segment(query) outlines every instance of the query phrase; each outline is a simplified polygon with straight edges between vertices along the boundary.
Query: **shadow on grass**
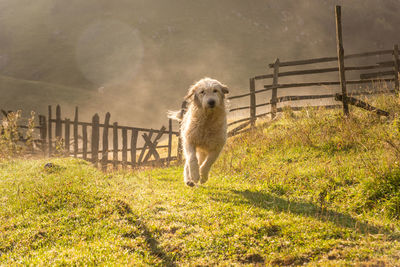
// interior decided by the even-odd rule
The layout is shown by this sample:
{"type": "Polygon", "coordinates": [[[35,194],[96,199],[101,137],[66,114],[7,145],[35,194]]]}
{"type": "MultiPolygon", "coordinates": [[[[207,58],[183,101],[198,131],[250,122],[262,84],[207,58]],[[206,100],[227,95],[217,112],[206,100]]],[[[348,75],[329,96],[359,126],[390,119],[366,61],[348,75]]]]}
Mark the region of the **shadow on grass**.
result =
{"type": "Polygon", "coordinates": [[[363,234],[367,233],[376,234],[380,233],[389,235],[395,239],[400,239],[400,236],[394,234],[390,231],[382,227],[378,227],[358,220],[348,214],[339,212],[326,208],[322,208],[315,204],[304,201],[290,201],[285,199],[265,192],[245,190],[242,191],[238,190],[229,190],[228,195],[220,193],[216,200],[225,201],[232,201],[232,196],[229,197],[230,193],[234,193],[238,197],[235,201],[238,203],[246,204],[269,210],[273,210],[277,212],[285,212],[317,219],[324,222],[330,222],[340,227],[348,228],[363,234]]]}
{"type": "MultiPolygon", "coordinates": [[[[129,205],[125,201],[117,200],[116,203],[116,207],[120,215],[125,217],[129,224],[136,226],[140,230],[140,234],[144,237],[147,244],[150,249],[150,253],[154,256],[158,258],[162,261],[162,266],[172,266],[170,267],[178,266],[174,262],[173,258],[167,253],[163,251],[159,244],[157,240],[153,235],[153,234],[142,220],[133,213],[129,205]]],[[[129,234],[124,237],[136,238],[136,234],[130,235],[129,234]]]]}

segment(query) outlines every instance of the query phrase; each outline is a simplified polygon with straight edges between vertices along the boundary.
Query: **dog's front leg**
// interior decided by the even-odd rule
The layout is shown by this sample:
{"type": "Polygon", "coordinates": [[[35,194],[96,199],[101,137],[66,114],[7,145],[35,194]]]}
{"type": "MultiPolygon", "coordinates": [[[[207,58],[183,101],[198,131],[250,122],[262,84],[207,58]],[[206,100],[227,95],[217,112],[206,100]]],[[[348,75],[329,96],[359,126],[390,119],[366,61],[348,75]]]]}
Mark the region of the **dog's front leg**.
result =
{"type": "Polygon", "coordinates": [[[199,172],[199,168],[198,161],[196,155],[196,150],[195,146],[188,144],[186,144],[184,148],[185,158],[186,158],[185,169],[185,184],[192,186],[199,181],[200,177],[199,172]]]}
{"type": "Polygon", "coordinates": [[[214,151],[210,151],[206,159],[203,163],[200,168],[200,174],[201,176],[200,183],[205,183],[208,179],[209,172],[213,163],[215,162],[219,155],[222,148],[214,151]]]}

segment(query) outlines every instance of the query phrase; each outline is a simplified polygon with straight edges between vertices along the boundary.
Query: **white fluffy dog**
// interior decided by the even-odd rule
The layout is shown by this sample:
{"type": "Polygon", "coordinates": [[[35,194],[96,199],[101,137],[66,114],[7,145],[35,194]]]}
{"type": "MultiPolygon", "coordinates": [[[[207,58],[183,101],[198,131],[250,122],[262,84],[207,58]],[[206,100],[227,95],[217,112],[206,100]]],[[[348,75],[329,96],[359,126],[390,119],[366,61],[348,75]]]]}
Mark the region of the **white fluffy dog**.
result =
{"type": "Polygon", "coordinates": [[[207,78],[203,78],[189,88],[188,93],[185,98],[189,105],[186,113],[181,118],[181,112],[169,112],[170,118],[182,121],[181,126],[181,136],[183,143],[183,150],[185,158],[184,177],[185,184],[189,186],[194,186],[197,182],[204,183],[208,180],[208,175],[212,165],[218,157],[226,141],[227,133],[227,124],[225,104],[225,94],[229,93],[228,87],[215,79],[207,78]]]}

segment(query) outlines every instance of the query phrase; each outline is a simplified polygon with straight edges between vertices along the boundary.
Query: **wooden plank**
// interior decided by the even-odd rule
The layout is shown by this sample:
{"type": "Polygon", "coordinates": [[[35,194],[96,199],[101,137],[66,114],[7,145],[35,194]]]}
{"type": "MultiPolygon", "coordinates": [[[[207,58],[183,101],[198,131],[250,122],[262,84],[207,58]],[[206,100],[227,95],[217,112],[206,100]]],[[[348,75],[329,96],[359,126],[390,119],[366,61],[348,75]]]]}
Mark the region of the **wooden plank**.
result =
{"type": "MultiPolygon", "coordinates": [[[[312,82],[298,83],[284,84],[280,84],[275,87],[280,88],[289,88],[302,87],[321,86],[340,85],[340,82],[333,81],[335,82],[312,82]]],[[[356,84],[373,83],[377,81],[375,80],[349,80],[345,82],[347,83],[345,84],[356,84]]],[[[383,82],[392,82],[395,80],[392,78],[384,78],[386,79],[381,79],[378,81],[383,82]]],[[[274,87],[273,85],[266,85],[264,86],[266,89],[270,89],[274,87]]]]}
{"type": "MultiPolygon", "coordinates": [[[[303,65],[328,62],[336,61],[337,59],[337,57],[322,57],[320,58],[309,59],[303,60],[299,60],[283,62],[280,63],[280,67],[292,66],[303,65]]],[[[273,68],[274,67],[274,63],[270,63],[272,64],[269,64],[269,68],[273,68]]]]}
{"type": "MultiPolygon", "coordinates": [[[[142,149],[137,162],[139,163],[137,164],[141,164],[144,156],[145,154],[145,152],[148,147],[146,143],[145,143],[144,147],[142,148],[144,149],[142,149]]],[[[148,135],[148,136],[151,140],[153,133],[154,132],[150,132],[148,135]]]]}
{"type": "Polygon", "coordinates": [[[153,143],[147,134],[143,134],[142,137],[144,138],[146,146],[147,146],[149,151],[145,158],[144,159],[142,163],[145,163],[150,159],[151,155],[154,155],[155,159],[155,161],[159,161],[160,159],[160,157],[156,149],[157,143],[157,139],[156,141],[155,139],[153,143]]]}
{"type": "Polygon", "coordinates": [[[131,164],[133,167],[136,166],[137,162],[136,163],[137,149],[138,131],[136,130],[132,130],[131,139],[131,146],[130,150],[131,154],[131,164]]]}
{"type": "Polygon", "coordinates": [[[355,58],[363,57],[374,56],[379,55],[392,54],[393,51],[391,50],[377,50],[379,51],[375,51],[365,52],[361,53],[351,54],[344,56],[344,59],[348,59],[355,58]]]}
{"type": "Polygon", "coordinates": [[[344,114],[348,116],[349,114],[349,110],[347,102],[347,97],[346,80],[345,76],[344,55],[343,41],[342,34],[341,12],[341,6],[336,5],[335,9],[336,27],[337,54],[338,58],[339,74],[341,89],[343,96],[343,110],[344,114]]]}
{"type": "MultiPolygon", "coordinates": [[[[250,109],[250,113],[252,112],[251,107],[252,106],[243,106],[245,107],[240,107],[229,109],[229,112],[232,112],[242,110],[250,109]]],[[[249,116],[253,117],[252,115],[249,116]]],[[[254,106],[255,108],[255,105],[254,106]]]]}
{"type": "Polygon", "coordinates": [[[333,98],[336,96],[333,94],[326,94],[322,95],[312,95],[294,96],[285,96],[277,98],[277,102],[283,102],[292,101],[305,100],[318,99],[329,98],[333,98]]]}
{"type": "Polygon", "coordinates": [[[232,136],[237,132],[245,128],[252,123],[250,122],[252,121],[248,121],[244,123],[239,126],[235,127],[235,128],[228,132],[228,137],[232,136]]]}
{"type": "Polygon", "coordinates": [[[346,97],[349,104],[362,108],[366,110],[375,112],[377,115],[388,116],[390,115],[390,113],[386,111],[382,110],[372,106],[365,102],[355,98],[354,97],[344,96],[341,94],[336,94],[335,99],[335,100],[339,101],[343,101],[343,98],[346,97]]]}
{"type": "Polygon", "coordinates": [[[65,119],[65,126],[64,124],[65,128],[65,151],[64,151],[66,156],[69,156],[70,152],[70,121],[69,119],[65,119]]]}
{"type": "Polygon", "coordinates": [[[115,122],[113,124],[113,167],[116,168],[117,168],[118,162],[118,124],[119,123],[115,122]]]}
{"type": "MultiPolygon", "coordinates": [[[[340,108],[343,106],[341,105],[316,105],[312,106],[300,106],[290,107],[291,110],[295,111],[299,111],[304,109],[305,108],[318,108],[331,109],[335,109],[340,108]]],[[[278,108],[278,112],[283,112],[284,110],[287,106],[286,107],[278,108]]]]}
{"type": "Polygon", "coordinates": [[[44,157],[46,154],[46,149],[47,131],[47,126],[46,117],[42,115],[39,115],[40,134],[40,138],[42,153],[43,151],[44,157]]]}
{"type": "Polygon", "coordinates": [[[99,157],[98,153],[99,147],[99,117],[97,113],[93,116],[92,121],[92,129],[91,148],[91,161],[96,165],[97,165],[99,157]]]}
{"type": "Polygon", "coordinates": [[[399,65],[399,49],[397,44],[394,45],[393,54],[393,61],[394,69],[393,67],[394,75],[394,79],[396,95],[400,94],[399,93],[399,70],[400,72],[399,65]]]}
{"type": "Polygon", "coordinates": [[[87,160],[87,150],[88,140],[87,135],[88,137],[87,132],[87,125],[83,125],[82,130],[82,158],[85,160],[87,160]]]}
{"type": "Polygon", "coordinates": [[[151,142],[151,139],[149,139],[151,143],[151,144],[147,142],[146,138],[144,136],[143,138],[145,139],[146,143],[147,147],[148,145],[149,150],[147,154],[144,158],[143,162],[145,162],[149,160],[152,154],[153,155],[156,157],[158,154],[158,152],[156,150],[157,145],[159,140],[162,136],[163,134],[162,132],[166,129],[165,126],[162,126],[160,131],[155,138],[153,142],[151,142]]]}
{"type": "Polygon", "coordinates": [[[78,136],[78,107],[75,107],[74,125],[73,137],[74,141],[74,156],[76,159],[78,152],[78,147],[79,143],[78,136]]]}
{"type": "Polygon", "coordinates": [[[391,71],[383,71],[370,73],[366,73],[360,74],[360,79],[375,79],[383,76],[387,76],[391,75],[391,76],[395,75],[395,73],[392,69],[391,71]]]}
{"type": "MultiPolygon", "coordinates": [[[[151,133],[150,132],[158,133],[160,131],[158,130],[146,128],[134,127],[126,126],[122,126],[118,125],[118,129],[122,129],[125,128],[128,130],[135,130],[145,132],[151,133]]],[[[83,126],[83,125],[90,126],[93,124],[90,122],[78,122],[78,125],[83,126]]],[[[99,122],[99,127],[104,127],[104,124],[100,123],[99,122]]],[[[174,134],[178,135],[179,133],[180,132],[173,131],[173,135],[174,134]]],[[[166,130],[162,133],[164,134],[168,134],[168,131],[166,130]]],[[[54,123],[57,121],[54,119],[50,120],[54,123]]],[[[65,120],[61,120],[61,123],[65,123],[65,120]]]]}
{"type": "Polygon", "coordinates": [[[250,93],[246,93],[244,94],[233,96],[227,97],[228,100],[238,99],[239,98],[246,97],[252,95],[250,93]]]}
{"type": "Polygon", "coordinates": [[[110,117],[110,113],[108,111],[105,116],[104,127],[103,127],[102,146],[102,158],[101,160],[102,170],[105,171],[107,170],[108,152],[108,134],[110,117]]]}
{"type": "Polygon", "coordinates": [[[236,121],[231,122],[226,125],[229,126],[242,122],[247,121],[252,119],[249,117],[247,118],[243,118],[236,121]]]}
{"type": "Polygon", "coordinates": [[[123,128],[122,131],[122,164],[123,168],[126,168],[127,164],[127,132],[127,128],[123,128]]]}
{"type": "Polygon", "coordinates": [[[57,105],[56,110],[56,127],[55,131],[56,139],[61,139],[62,133],[62,127],[61,116],[61,112],[60,105],[57,105]]]}
{"type": "Polygon", "coordinates": [[[273,119],[276,117],[277,107],[277,96],[279,71],[279,66],[280,64],[279,59],[278,57],[275,61],[274,66],[274,71],[273,84],[271,98],[270,102],[271,104],[271,119],[273,119]]]}
{"type": "Polygon", "coordinates": [[[168,129],[169,128],[168,141],[168,145],[167,162],[168,167],[170,163],[170,160],[172,152],[172,121],[173,120],[169,119],[169,125],[168,129]]]}
{"type": "Polygon", "coordinates": [[[250,113],[251,123],[251,127],[253,127],[255,126],[256,116],[255,118],[256,112],[256,103],[255,86],[255,80],[254,78],[250,78],[249,83],[250,83],[249,87],[250,93],[250,113]]]}

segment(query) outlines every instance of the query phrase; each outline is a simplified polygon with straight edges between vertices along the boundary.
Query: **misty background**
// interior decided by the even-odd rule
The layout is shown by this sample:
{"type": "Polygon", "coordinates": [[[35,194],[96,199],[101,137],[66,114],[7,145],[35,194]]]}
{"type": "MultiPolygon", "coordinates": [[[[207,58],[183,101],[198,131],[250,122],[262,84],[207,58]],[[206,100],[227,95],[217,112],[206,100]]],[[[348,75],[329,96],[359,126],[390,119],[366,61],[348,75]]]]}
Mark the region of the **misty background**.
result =
{"type": "Polygon", "coordinates": [[[30,109],[47,115],[47,105],[62,104],[62,115],[72,117],[74,107],[79,106],[84,115],[80,119],[89,120],[96,111],[102,116],[107,111],[111,112],[111,120],[130,125],[158,128],[161,123],[166,124],[166,110],[178,109],[189,86],[197,80],[205,76],[213,77],[227,84],[231,89],[231,96],[248,91],[248,77],[271,72],[267,65],[278,57],[283,61],[336,55],[334,5],[341,4],[345,53],[355,53],[380,49],[391,49],[395,43],[399,43],[400,0],[363,0],[341,1],[315,0],[254,0],[250,1],[236,0],[118,0],[114,1],[104,0],[1,0],[0,5],[0,108],[10,110],[23,109],[26,115],[30,109]]]}

